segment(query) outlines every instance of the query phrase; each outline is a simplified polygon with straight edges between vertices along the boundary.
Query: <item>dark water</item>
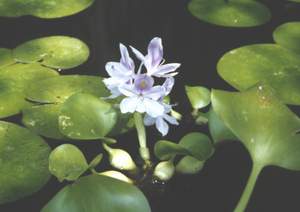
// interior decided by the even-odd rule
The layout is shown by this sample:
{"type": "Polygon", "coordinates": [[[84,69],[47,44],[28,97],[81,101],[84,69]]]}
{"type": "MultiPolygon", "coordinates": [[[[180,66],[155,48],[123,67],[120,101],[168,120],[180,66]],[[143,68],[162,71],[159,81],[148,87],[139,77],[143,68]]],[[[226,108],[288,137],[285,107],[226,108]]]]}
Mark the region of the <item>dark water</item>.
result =
{"type": "MultiPolygon", "coordinates": [[[[300,20],[300,6],[285,1],[269,0],[264,2],[272,9],[273,15],[272,21],[265,25],[260,27],[244,29],[237,29],[218,27],[200,22],[191,16],[185,8],[188,1],[170,0],[99,0],[85,12],[67,18],[54,20],[42,20],[30,17],[15,19],[0,18],[0,47],[12,48],[24,41],[39,37],[53,35],[67,35],[79,38],[86,42],[91,50],[91,58],[87,63],[68,73],[78,73],[105,76],[104,66],[106,61],[119,59],[117,42],[133,45],[140,49],[145,49],[149,40],[155,36],[163,37],[167,61],[174,62],[181,62],[182,65],[172,100],[179,103],[178,110],[187,115],[190,109],[183,88],[184,84],[195,85],[203,85],[209,87],[225,89],[232,89],[218,77],[215,66],[219,58],[227,51],[240,46],[248,44],[272,42],[272,31],[279,25],[288,21],[300,20]]],[[[153,212],[231,212],[239,198],[251,168],[251,161],[245,149],[238,143],[230,143],[218,148],[214,156],[207,163],[203,171],[196,176],[178,176],[165,185],[165,191],[161,193],[161,187],[153,188],[153,192],[146,191],[152,204],[153,212]]],[[[263,172],[258,181],[247,211],[252,212],[295,212],[300,211],[299,199],[300,195],[300,173],[287,171],[277,168],[267,168],[263,172]]],[[[0,212],[17,212],[22,211],[35,212],[40,210],[55,193],[63,187],[53,178],[41,191],[27,198],[0,207],[0,212]]],[[[167,138],[176,141],[185,134],[192,131],[207,131],[207,129],[194,126],[190,118],[186,117],[180,126],[172,129],[167,138]]],[[[135,145],[136,139],[134,131],[120,137],[120,145],[132,152],[136,152],[135,145]]],[[[90,160],[102,149],[91,142],[84,144],[78,144],[90,160]]],[[[149,141],[152,145],[159,137],[154,129],[149,129],[149,141]]],[[[60,143],[54,141],[49,141],[50,145],[54,147],[60,143]]]]}

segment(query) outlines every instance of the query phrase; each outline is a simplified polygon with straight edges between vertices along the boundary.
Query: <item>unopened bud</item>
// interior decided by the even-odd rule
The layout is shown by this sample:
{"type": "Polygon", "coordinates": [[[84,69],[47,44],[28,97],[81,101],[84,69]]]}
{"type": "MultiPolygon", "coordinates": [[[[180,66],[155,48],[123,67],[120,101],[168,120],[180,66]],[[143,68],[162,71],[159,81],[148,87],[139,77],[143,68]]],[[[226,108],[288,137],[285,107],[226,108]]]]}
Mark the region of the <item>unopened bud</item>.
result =
{"type": "Polygon", "coordinates": [[[154,170],[154,177],[162,181],[167,181],[171,179],[175,172],[175,167],[172,161],[165,161],[158,163],[154,170]]]}
{"type": "Polygon", "coordinates": [[[137,168],[134,162],[129,154],[125,151],[121,149],[114,149],[110,148],[109,152],[108,150],[109,156],[109,160],[111,165],[116,168],[121,170],[125,170],[129,171],[134,170],[137,168]]]}
{"type": "Polygon", "coordinates": [[[127,183],[133,184],[133,181],[125,175],[123,173],[116,171],[112,170],[110,171],[106,171],[98,174],[102,175],[117,179],[118,180],[123,181],[127,183]]]}

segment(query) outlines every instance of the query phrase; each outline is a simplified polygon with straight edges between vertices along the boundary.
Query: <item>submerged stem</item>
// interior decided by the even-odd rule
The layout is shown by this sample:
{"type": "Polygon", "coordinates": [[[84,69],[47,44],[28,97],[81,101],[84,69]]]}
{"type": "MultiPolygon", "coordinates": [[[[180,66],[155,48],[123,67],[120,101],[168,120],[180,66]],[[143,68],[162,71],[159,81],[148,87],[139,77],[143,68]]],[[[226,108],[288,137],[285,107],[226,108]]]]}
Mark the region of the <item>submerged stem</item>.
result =
{"type": "Polygon", "coordinates": [[[135,124],[137,131],[139,143],[140,148],[139,149],[140,157],[141,155],[142,159],[147,163],[145,164],[150,164],[150,154],[149,150],[147,146],[146,133],[145,127],[143,121],[142,115],[139,113],[135,113],[134,116],[135,124]]]}
{"type": "Polygon", "coordinates": [[[258,177],[263,167],[264,166],[259,165],[254,163],[251,173],[246,186],[238,204],[235,209],[234,212],[244,212],[250,199],[252,193],[258,177]]]}

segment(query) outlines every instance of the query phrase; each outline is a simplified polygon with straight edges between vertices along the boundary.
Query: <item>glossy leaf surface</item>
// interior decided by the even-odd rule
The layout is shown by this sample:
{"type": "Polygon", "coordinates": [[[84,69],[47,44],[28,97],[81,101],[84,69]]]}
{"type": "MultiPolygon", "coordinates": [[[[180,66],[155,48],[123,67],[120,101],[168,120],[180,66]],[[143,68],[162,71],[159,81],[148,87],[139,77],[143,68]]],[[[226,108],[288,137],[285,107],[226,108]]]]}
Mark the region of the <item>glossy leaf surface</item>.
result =
{"type": "Polygon", "coordinates": [[[243,47],[231,51],[225,54],[218,63],[217,69],[221,77],[231,85],[239,90],[244,90],[249,88],[260,82],[266,82],[275,89],[281,99],[286,103],[300,105],[300,59],[299,55],[295,54],[288,50],[276,44],[256,44],[243,47]]]}
{"type": "Polygon", "coordinates": [[[28,130],[11,123],[1,121],[0,124],[0,187],[1,185],[0,194],[0,204],[14,201],[32,194],[44,186],[48,180],[50,176],[48,169],[48,158],[50,151],[50,147],[39,137],[32,133],[28,130]]]}
{"type": "Polygon", "coordinates": [[[214,90],[212,96],[212,103],[214,109],[224,122],[227,127],[239,138],[248,150],[255,164],[259,164],[261,166],[274,165],[293,170],[300,170],[300,137],[297,133],[300,128],[300,119],[283,104],[276,96],[275,91],[268,86],[260,84],[246,91],[240,93],[236,92],[229,92],[214,90]]]}
{"type": "Polygon", "coordinates": [[[151,210],[149,205],[144,195],[139,189],[132,185],[109,177],[98,175],[91,175],[89,176],[80,178],[77,182],[64,188],[42,209],[42,212],[115,212],[150,212],[151,210]]]}
{"type": "Polygon", "coordinates": [[[29,41],[19,46],[13,50],[13,57],[18,61],[24,63],[32,63],[39,62],[44,65],[52,68],[61,69],[68,69],[73,68],[83,63],[88,59],[89,55],[89,49],[86,44],[78,39],[70,37],[64,36],[52,36],[48,37],[40,38],[33,40],[29,41]]]}
{"type": "Polygon", "coordinates": [[[59,117],[59,127],[61,132],[65,135],[70,138],[77,139],[89,140],[94,139],[99,139],[107,135],[113,128],[117,121],[117,114],[110,104],[92,95],[79,93],[72,96],[62,105],[59,117]]]}
{"type": "Polygon", "coordinates": [[[222,26],[231,27],[251,27],[261,25],[269,21],[271,17],[271,13],[269,9],[261,3],[257,1],[249,0],[192,0],[188,6],[189,11],[196,17],[201,20],[210,23],[222,26]]]}

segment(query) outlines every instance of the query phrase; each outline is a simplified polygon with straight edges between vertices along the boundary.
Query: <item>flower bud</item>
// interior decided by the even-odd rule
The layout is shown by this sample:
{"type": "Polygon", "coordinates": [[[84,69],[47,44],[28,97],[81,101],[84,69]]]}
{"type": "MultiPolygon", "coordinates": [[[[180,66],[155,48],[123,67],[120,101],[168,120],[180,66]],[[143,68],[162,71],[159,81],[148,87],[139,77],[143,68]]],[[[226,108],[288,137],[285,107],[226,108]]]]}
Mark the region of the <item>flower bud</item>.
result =
{"type": "Polygon", "coordinates": [[[171,179],[175,172],[175,167],[172,161],[165,161],[158,163],[154,170],[154,177],[162,181],[167,181],[171,179]]]}
{"type": "Polygon", "coordinates": [[[128,183],[133,184],[133,181],[125,175],[122,173],[117,171],[111,170],[110,171],[106,171],[98,174],[102,175],[117,179],[118,180],[128,183]]]}
{"type": "Polygon", "coordinates": [[[108,150],[109,156],[109,160],[111,165],[116,168],[122,170],[124,170],[131,171],[136,169],[136,166],[130,155],[125,151],[121,149],[114,149],[110,148],[109,152],[108,150]]]}

